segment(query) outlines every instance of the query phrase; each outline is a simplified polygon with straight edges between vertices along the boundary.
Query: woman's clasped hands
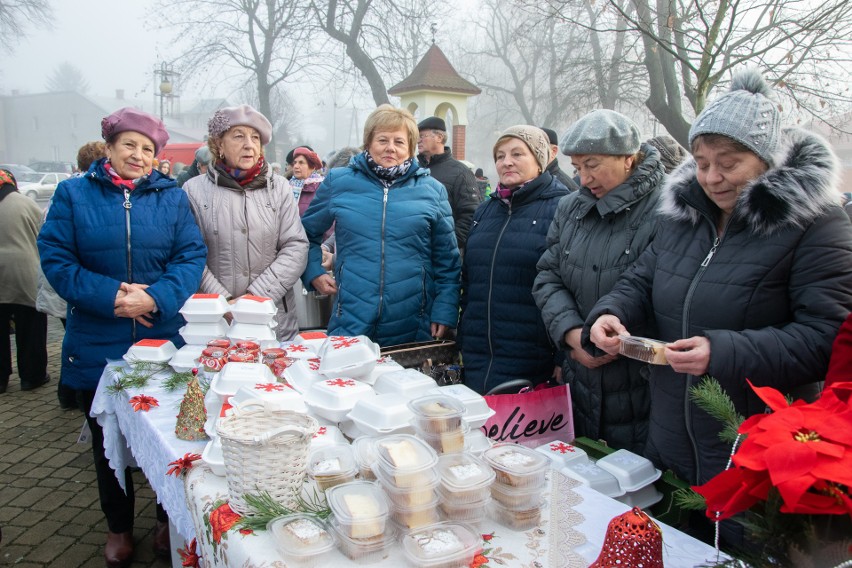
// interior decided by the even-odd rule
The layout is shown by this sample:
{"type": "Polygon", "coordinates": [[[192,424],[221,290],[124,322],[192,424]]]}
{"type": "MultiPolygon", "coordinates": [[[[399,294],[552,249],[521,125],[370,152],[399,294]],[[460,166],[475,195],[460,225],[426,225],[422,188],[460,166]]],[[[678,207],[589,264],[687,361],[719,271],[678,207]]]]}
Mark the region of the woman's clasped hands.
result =
{"type": "Polygon", "coordinates": [[[156,309],[156,301],[145,291],[149,286],[145,284],[128,283],[122,282],[116,295],[114,307],[114,313],[116,317],[124,317],[133,319],[142,325],[149,328],[153,327],[153,313],[156,309]]]}

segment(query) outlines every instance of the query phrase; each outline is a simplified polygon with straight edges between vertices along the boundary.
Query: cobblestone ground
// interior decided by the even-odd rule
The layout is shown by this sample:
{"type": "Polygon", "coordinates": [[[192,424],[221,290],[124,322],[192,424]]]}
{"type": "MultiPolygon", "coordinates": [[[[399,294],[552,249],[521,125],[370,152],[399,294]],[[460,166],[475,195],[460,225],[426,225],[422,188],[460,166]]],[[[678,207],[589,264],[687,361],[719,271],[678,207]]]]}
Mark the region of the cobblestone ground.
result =
{"type": "MultiPolygon", "coordinates": [[[[49,370],[52,380],[46,385],[33,391],[21,392],[14,359],[15,345],[12,335],[13,371],[7,392],[0,395],[0,526],[3,532],[0,547],[0,566],[35,567],[104,567],[102,554],[107,528],[99,503],[90,445],[76,443],[84,421],[82,412],[61,410],[57,401],[56,390],[60,372],[60,360],[63,329],[60,321],[50,316],[48,342],[49,370]]],[[[134,474],[136,485],[136,554],[132,567],[166,567],[169,563],[153,557],[152,544],[156,499],[140,471],[134,474]]]]}

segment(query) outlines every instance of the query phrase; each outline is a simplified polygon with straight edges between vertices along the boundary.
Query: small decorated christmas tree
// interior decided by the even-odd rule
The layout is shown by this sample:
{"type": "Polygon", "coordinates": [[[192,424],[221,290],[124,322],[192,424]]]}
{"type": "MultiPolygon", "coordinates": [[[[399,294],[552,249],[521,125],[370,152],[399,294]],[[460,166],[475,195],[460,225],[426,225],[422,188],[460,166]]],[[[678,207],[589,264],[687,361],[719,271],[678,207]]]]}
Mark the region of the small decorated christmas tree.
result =
{"type": "Polygon", "coordinates": [[[188,383],[186,392],[180,406],[180,410],[177,416],[177,422],[175,431],[177,438],[189,441],[206,440],[208,437],[204,429],[204,425],[207,419],[203,393],[198,381],[197,376],[194,376],[188,383]]]}

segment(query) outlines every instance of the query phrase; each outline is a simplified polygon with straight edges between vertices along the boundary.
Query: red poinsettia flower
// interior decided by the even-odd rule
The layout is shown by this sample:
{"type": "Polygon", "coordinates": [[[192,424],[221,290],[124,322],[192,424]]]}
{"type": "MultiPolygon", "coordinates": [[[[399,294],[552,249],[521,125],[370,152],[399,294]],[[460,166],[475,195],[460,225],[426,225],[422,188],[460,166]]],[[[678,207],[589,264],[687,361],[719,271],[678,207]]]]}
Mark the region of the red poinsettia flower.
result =
{"type": "Polygon", "coordinates": [[[769,476],[764,472],[758,472],[747,469],[735,467],[720,473],[701,486],[693,486],[692,489],[704,497],[707,505],[706,515],[713,520],[723,520],[748,509],[759,501],[765,500],[771,487],[769,476]]]}
{"type": "Polygon", "coordinates": [[[841,412],[846,409],[852,409],[852,382],[841,382],[832,384],[824,390],[821,396],[814,404],[824,407],[829,410],[841,412]]]}
{"type": "Polygon", "coordinates": [[[183,474],[192,467],[194,461],[201,459],[201,455],[193,453],[187,453],[182,457],[168,464],[171,468],[167,470],[167,475],[172,475],[176,476],[183,474]]]}
{"type": "Polygon", "coordinates": [[[179,548],[177,552],[180,556],[182,560],[181,567],[187,567],[198,568],[200,559],[196,551],[197,542],[194,537],[190,543],[185,543],[185,548],[179,548]]]}
{"type": "Polygon", "coordinates": [[[213,541],[218,545],[221,541],[223,534],[232,528],[236,523],[242,519],[242,516],[232,511],[228,503],[225,503],[220,506],[211,512],[209,521],[212,529],[212,533],[213,541]]]}
{"type": "Polygon", "coordinates": [[[129,398],[129,402],[132,406],[135,412],[144,411],[149,411],[153,407],[158,407],[159,404],[156,398],[142,394],[129,398]]]}

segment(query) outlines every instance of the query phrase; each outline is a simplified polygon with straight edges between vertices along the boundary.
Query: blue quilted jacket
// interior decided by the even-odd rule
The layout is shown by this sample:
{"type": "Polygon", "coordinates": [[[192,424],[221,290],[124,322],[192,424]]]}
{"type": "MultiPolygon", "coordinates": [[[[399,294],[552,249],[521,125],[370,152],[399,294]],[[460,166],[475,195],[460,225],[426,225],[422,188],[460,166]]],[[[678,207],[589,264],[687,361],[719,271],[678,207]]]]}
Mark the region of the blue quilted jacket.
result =
{"type": "Polygon", "coordinates": [[[460,263],[452,216],[445,188],[415,162],[408,171],[386,190],[369,168],[363,153],[353,157],[347,167],[333,169],[320,186],[302,220],[310,245],[308,265],[302,279],[309,290],[311,281],[325,272],[321,265],[321,242],[324,234],[334,223],[336,238],[336,258],[334,274],[338,290],[328,328],[330,335],[366,335],[383,346],[430,339],[430,322],[455,327],[457,323],[460,276],[460,263]]]}
{"type": "Polygon", "coordinates": [[[169,339],[182,346],[178,330],[184,322],[178,311],[188,297],[198,289],[206,257],[206,247],[190,209],[187,196],[173,180],[155,171],[125,196],[125,189],[114,185],[104,169],[105,158],[95,162],[84,176],[63,181],[58,186],[49,212],[38,239],[43,271],[51,285],[68,303],[68,317],[62,355],[62,382],[77,390],[95,390],[107,359],[120,358],[135,341],[146,338],[169,339]],[[153,328],[146,328],[130,319],[114,317],[115,297],[122,282],[146,284],[157,306],[153,328]]]}

